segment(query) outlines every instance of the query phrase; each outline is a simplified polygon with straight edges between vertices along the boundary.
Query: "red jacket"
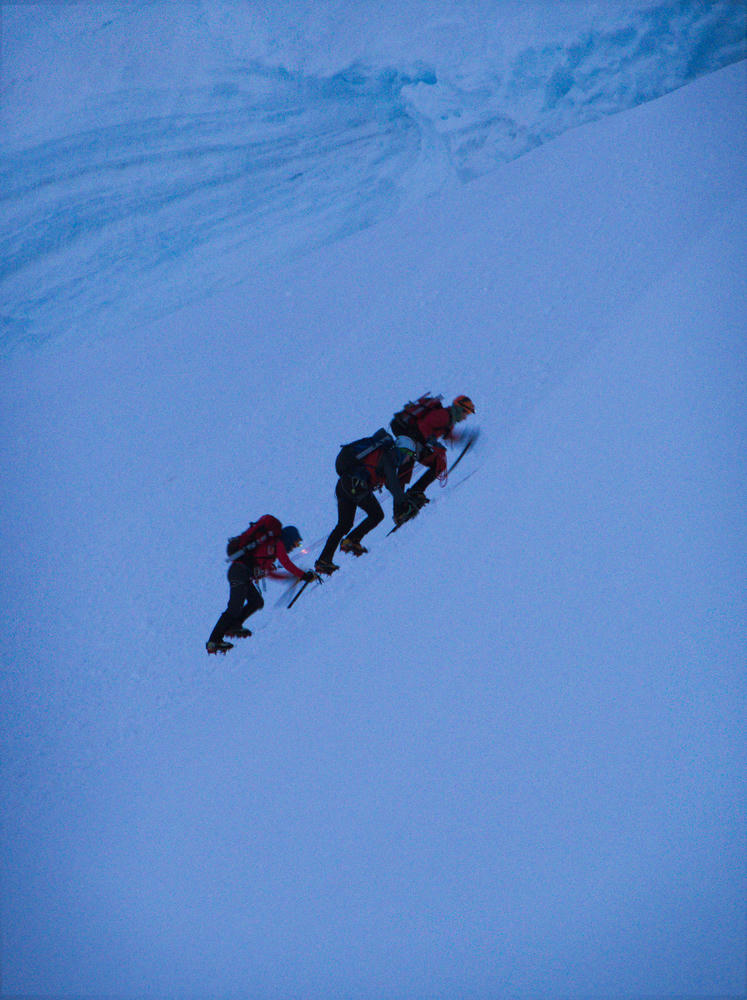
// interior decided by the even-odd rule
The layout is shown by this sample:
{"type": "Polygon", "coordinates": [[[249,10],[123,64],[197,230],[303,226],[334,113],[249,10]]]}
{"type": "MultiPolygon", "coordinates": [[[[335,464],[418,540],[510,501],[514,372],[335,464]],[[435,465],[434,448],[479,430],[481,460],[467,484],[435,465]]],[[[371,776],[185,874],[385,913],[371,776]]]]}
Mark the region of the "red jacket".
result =
{"type": "Polygon", "coordinates": [[[238,560],[252,569],[255,577],[259,578],[269,575],[275,567],[276,559],[288,571],[300,579],[304,577],[304,572],[292,562],[280,535],[281,525],[279,520],[270,515],[265,515],[235,540],[235,551],[239,550],[257,538],[263,539],[256,546],[246,553],[238,557],[238,560]]]}
{"type": "Polygon", "coordinates": [[[439,404],[431,407],[418,416],[410,416],[413,437],[418,438],[425,447],[417,459],[420,464],[434,470],[441,480],[445,482],[445,476],[447,465],[445,448],[436,439],[441,438],[450,438],[453,427],[453,419],[450,409],[439,404]]]}
{"type": "Polygon", "coordinates": [[[439,405],[426,411],[419,417],[415,418],[415,423],[420,434],[425,442],[432,438],[448,437],[453,429],[453,421],[450,409],[439,405]]]}
{"type": "Polygon", "coordinates": [[[396,501],[400,502],[404,499],[403,494],[403,487],[408,483],[412,473],[413,463],[409,462],[404,463],[397,468],[391,459],[389,449],[382,447],[377,449],[364,458],[361,464],[365,466],[368,472],[371,489],[376,490],[386,485],[396,501]]]}

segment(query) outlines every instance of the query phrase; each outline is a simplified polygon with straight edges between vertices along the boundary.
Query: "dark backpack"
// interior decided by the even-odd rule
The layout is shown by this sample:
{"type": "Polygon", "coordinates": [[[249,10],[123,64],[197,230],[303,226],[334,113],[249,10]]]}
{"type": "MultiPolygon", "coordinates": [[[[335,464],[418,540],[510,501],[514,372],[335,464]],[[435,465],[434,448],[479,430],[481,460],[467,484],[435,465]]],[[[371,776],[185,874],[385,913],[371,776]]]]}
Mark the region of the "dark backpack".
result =
{"type": "Polygon", "coordinates": [[[280,536],[282,529],[281,521],[271,515],[264,515],[255,522],[251,522],[249,527],[241,534],[228,539],[226,550],[228,557],[233,560],[250,553],[261,544],[273,538],[280,536]]]}
{"type": "Polygon", "coordinates": [[[390,424],[396,435],[414,436],[416,440],[423,440],[418,428],[417,420],[430,410],[441,406],[442,395],[434,396],[430,393],[426,393],[414,401],[408,401],[401,410],[395,413],[390,424]]]}
{"type": "Polygon", "coordinates": [[[394,441],[392,437],[384,428],[380,428],[374,435],[356,440],[347,444],[343,444],[335,462],[335,468],[338,476],[346,475],[363,463],[364,459],[381,447],[393,445],[394,441]]]}

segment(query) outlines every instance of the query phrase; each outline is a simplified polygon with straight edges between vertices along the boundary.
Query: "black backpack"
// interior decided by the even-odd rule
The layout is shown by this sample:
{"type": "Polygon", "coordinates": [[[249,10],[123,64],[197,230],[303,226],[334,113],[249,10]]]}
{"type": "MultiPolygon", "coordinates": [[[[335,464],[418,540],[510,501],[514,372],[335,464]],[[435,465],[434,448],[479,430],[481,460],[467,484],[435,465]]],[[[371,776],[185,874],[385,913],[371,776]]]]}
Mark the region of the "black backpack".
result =
{"type": "Polygon", "coordinates": [[[339,477],[345,475],[360,465],[367,456],[382,446],[390,446],[394,443],[394,439],[384,428],[380,428],[374,435],[356,440],[347,444],[343,444],[335,462],[335,469],[339,477]]]}

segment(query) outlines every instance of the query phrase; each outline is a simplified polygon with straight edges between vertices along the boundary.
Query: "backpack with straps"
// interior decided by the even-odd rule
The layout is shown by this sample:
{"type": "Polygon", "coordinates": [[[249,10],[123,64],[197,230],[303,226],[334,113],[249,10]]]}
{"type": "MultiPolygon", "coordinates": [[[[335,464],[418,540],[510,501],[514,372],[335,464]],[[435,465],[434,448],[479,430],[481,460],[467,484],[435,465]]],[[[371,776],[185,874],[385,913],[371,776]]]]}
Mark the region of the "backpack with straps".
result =
{"type": "Polygon", "coordinates": [[[380,428],[374,435],[356,440],[347,444],[343,444],[335,462],[335,469],[339,477],[345,475],[361,464],[365,458],[381,447],[394,444],[394,439],[384,428],[380,428]]]}
{"type": "Polygon", "coordinates": [[[422,436],[418,429],[418,419],[431,410],[441,406],[442,394],[435,396],[427,392],[415,401],[408,401],[401,410],[395,413],[390,425],[396,434],[416,435],[417,439],[422,441],[422,436]]]}
{"type": "Polygon", "coordinates": [[[250,553],[260,545],[269,540],[280,536],[282,529],[281,522],[270,514],[261,516],[256,522],[251,522],[249,527],[241,534],[228,539],[226,550],[227,555],[231,561],[250,553]]]}

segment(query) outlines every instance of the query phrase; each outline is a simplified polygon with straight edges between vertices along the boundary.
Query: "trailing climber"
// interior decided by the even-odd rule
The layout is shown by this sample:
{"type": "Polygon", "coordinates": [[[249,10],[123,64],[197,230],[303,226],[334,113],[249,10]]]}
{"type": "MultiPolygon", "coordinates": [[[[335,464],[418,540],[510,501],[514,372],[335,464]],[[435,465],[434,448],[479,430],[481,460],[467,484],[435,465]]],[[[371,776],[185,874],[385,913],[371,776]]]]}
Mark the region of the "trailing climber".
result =
{"type": "Polygon", "coordinates": [[[264,600],[256,582],[266,576],[271,575],[277,560],[289,572],[300,580],[311,581],[317,576],[312,570],[304,571],[294,564],[287,554],[301,544],[301,537],[297,527],[290,525],[284,527],[278,519],[271,515],[263,515],[240,535],[229,539],[227,547],[227,554],[231,561],[227,574],[230,590],[227,608],[219,618],[206,644],[207,653],[226,652],[234,646],[225,640],[225,636],[241,638],[250,636],[251,632],[244,627],[244,621],[264,606],[264,600]]]}

